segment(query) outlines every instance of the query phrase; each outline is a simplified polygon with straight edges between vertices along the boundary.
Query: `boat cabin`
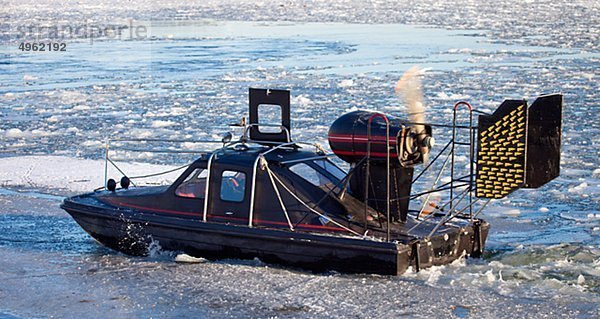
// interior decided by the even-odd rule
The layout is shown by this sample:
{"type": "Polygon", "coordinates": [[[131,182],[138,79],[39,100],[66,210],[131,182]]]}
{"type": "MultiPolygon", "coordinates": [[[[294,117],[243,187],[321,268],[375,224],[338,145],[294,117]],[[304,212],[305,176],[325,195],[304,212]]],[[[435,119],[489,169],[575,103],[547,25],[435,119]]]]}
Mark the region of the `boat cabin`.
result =
{"type": "Polygon", "coordinates": [[[352,232],[353,224],[360,220],[360,216],[353,216],[353,212],[364,211],[358,208],[361,204],[347,193],[347,173],[336,165],[321,150],[314,151],[297,143],[291,142],[289,126],[289,91],[251,89],[250,100],[250,123],[244,126],[244,136],[241,140],[227,144],[211,153],[204,154],[187,168],[173,184],[167,187],[131,189],[126,192],[117,192],[102,198],[109,204],[162,214],[178,215],[211,223],[221,223],[254,227],[284,228],[288,230],[315,230],[337,232],[352,232]],[[267,132],[259,126],[259,108],[265,104],[282,107],[282,125],[267,124],[271,129],[267,132]]]}

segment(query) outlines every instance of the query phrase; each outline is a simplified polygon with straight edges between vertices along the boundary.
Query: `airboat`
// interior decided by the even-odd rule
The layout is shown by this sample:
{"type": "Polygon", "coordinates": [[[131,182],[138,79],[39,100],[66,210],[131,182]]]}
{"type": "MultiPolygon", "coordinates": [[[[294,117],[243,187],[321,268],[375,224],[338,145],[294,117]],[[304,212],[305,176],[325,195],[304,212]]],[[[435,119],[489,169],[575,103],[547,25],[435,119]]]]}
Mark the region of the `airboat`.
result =
{"type": "MultiPolygon", "coordinates": [[[[237,138],[228,133],[213,149],[200,153],[193,162],[185,166],[180,176],[170,185],[138,186],[123,172],[119,182],[109,179],[105,170],[105,185],[93,192],[65,199],[61,205],[87,233],[103,245],[127,254],[143,256],[154,241],[163,249],[211,259],[259,259],[264,262],[321,271],[401,275],[410,267],[417,271],[425,267],[447,264],[461,257],[481,257],[490,227],[479,215],[491,200],[502,198],[520,188],[538,188],[559,175],[562,99],[560,94],[540,96],[529,108],[526,100],[505,100],[493,114],[478,111],[466,102],[458,102],[452,107],[453,120],[451,124],[436,124],[405,120],[376,111],[358,110],[342,115],[331,124],[328,135],[330,154],[320,145],[292,140],[289,90],[250,89],[249,93],[249,116],[236,124],[241,132],[237,138]],[[434,146],[433,129],[441,129],[452,133],[450,140],[435,156],[429,156],[434,146]],[[428,170],[434,176],[432,185],[417,193],[410,190],[428,170]],[[280,123],[268,123],[263,120],[265,106],[279,111],[280,123]],[[467,157],[467,165],[457,166],[456,153],[467,157]],[[430,201],[433,194],[443,194],[441,202],[430,201]],[[450,174],[449,179],[442,179],[443,172],[450,174]],[[475,113],[479,120],[474,124],[475,113]]],[[[106,154],[107,165],[115,163],[110,159],[107,141],[106,154]]]]}

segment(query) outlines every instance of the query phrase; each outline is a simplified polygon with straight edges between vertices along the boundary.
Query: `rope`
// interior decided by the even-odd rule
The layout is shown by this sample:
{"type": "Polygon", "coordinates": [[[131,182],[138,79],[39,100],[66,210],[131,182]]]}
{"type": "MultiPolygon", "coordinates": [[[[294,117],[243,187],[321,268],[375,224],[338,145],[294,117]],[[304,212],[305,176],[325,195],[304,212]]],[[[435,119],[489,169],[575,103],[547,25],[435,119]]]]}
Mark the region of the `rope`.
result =
{"type": "MultiPolygon", "coordinates": [[[[126,175],[110,158],[106,157],[106,160],[112,164],[123,176],[127,176],[126,175]]],[[[132,183],[136,188],[137,186],[136,184],[132,182],[132,183]]]]}
{"type": "Polygon", "coordinates": [[[364,238],[364,236],[353,230],[349,228],[342,225],[334,220],[315,210],[309,206],[290,190],[277,176],[277,175],[274,174],[272,175],[283,188],[293,197],[301,204],[317,215],[326,219],[330,221],[337,226],[343,229],[356,235],[364,238]]]}
{"type": "Polygon", "coordinates": [[[268,168],[268,164],[265,163],[265,167],[269,176],[271,182],[281,207],[283,211],[287,221],[290,228],[290,230],[294,231],[294,228],[292,224],[286,208],[279,191],[278,187],[277,187],[273,178],[273,174],[269,167],[268,168]]]}
{"type": "Polygon", "coordinates": [[[199,143],[222,143],[222,141],[208,140],[202,140],[180,139],[169,139],[147,138],[115,138],[113,139],[109,139],[109,141],[120,142],[167,142],[182,143],[186,142],[199,143]]]}
{"type": "Polygon", "coordinates": [[[139,179],[157,176],[168,174],[188,167],[192,164],[190,163],[170,170],[158,173],[152,174],[144,175],[129,177],[130,180],[135,179],[139,179]]]}

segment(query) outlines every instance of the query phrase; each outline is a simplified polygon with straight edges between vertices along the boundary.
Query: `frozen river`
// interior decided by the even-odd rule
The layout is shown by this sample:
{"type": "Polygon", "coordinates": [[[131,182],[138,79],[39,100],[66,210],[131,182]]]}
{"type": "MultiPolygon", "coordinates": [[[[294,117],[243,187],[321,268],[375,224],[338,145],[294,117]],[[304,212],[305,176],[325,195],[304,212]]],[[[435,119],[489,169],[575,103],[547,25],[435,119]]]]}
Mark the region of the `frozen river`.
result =
{"type": "MultiPolygon", "coordinates": [[[[18,50],[19,36],[4,29],[0,53],[0,318],[61,317],[117,317],[380,317],[467,318],[568,317],[591,318],[600,316],[600,164],[597,151],[600,140],[598,46],[575,41],[567,43],[554,33],[577,35],[579,31],[557,23],[545,46],[538,39],[536,26],[515,26],[531,31],[531,35],[508,34],[505,28],[486,23],[485,16],[479,25],[465,24],[468,29],[452,28],[434,18],[406,21],[428,25],[376,24],[390,21],[378,10],[370,20],[335,19],[318,10],[313,12],[322,22],[300,15],[290,15],[292,22],[275,21],[258,3],[246,18],[220,10],[216,3],[211,14],[199,13],[181,4],[179,15],[161,6],[152,20],[142,9],[132,25],[145,27],[147,36],[133,39],[66,39],[67,52],[26,53],[18,50]],[[507,98],[525,98],[530,101],[540,94],[559,92],[565,96],[561,177],[538,190],[522,190],[491,204],[483,216],[492,226],[484,260],[468,260],[398,277],[309,273],[251,261],[230,260],[190,265],[174,263],[174,254],[157,249],[150,258],[130,258],[102,247],[85,234],[69,216],[58,208],[61,197],[99,187],[103,178],[102,142],[107,136],[202,139],[219,137],[247,111],[247,87],[292,89],[292,133],[295,139],[315,141],[325,145],[329,123],[351,108],[371,108],[401,116],[407,112],[393,93],[394,83],[413,64],[426,69],[423,80],[428,122],[449,123],[453,103],[465,99],[483,111],[491,111],[507,98]],[[271,20],[254,22],[259,11],[271,20]],[[190,18],[181,20],[181,12],[190,12],[190,18]]],[[[191,159],[125,153],[122,160],[160,165],[180,165],[191,159]]],[[[41,12],[56,25],[72,23],[74,18],[53,10],[41,12]]],[[[93,23],[108,23],[110,8],[82,7],[82,12],[100,12],[93,23]]],[[[9,10],[8,18],[16,24],[33,24],[31,15],[16,15],[9,10]]],[[[449,139],[449,131],[435,130],[439,146],[449,139]]],[[[180,147],[192,150],[206,145],[186,143],[180,147]]],[[[590,32],[595,33],[595,21],[588,21],[590,32]]],[[[301,9],[287,6],[281,11],[295,12],[301,9]]],[[[565,5],[564,12],[577,12],[572,6],[565,5]]],[[[118,15],[120,24],[132,22],[118,15]]],[[[585,22],[578,21],[577,28],[585,28],[585,22]]],[[[149,169],[141,164],[130,169],[149,169]]],[[[593,41],[598,34],[587,35],[593,41]]]]}

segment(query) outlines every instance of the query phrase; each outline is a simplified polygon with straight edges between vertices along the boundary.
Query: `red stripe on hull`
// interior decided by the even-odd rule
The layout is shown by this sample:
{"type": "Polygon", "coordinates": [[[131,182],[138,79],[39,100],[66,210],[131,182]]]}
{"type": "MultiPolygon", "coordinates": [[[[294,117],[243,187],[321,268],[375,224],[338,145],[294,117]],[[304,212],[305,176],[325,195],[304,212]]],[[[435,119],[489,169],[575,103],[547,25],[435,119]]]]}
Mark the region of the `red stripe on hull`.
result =
{"type": "MultiPolygon", "coordinates": [[[[186,212],[162,209],[140,206],[133,204],[126,203],[115,201],[111,199],[105,199],[111,204],[117,206],[121,206],[138,209],[149,212],[156,212],[174,214],[181,215],[202,217],[204,212],[186,212]]],[[[300,224],[295,226],[296,227],[311,229],[316,229],[336,231],[345,231],[344,229],[337,227],[333,227],[317,225],[305,224],[300,224]]],[[[270,225],[289,226],[286,222],[267,221],[263,220],[253,219],[253,223],[270,225]]],[[[228,220],[234,220],[247,222],[249,220],[243,218],[212,215],[208,214],[207,218],[223,219],[228,220]]]]}

